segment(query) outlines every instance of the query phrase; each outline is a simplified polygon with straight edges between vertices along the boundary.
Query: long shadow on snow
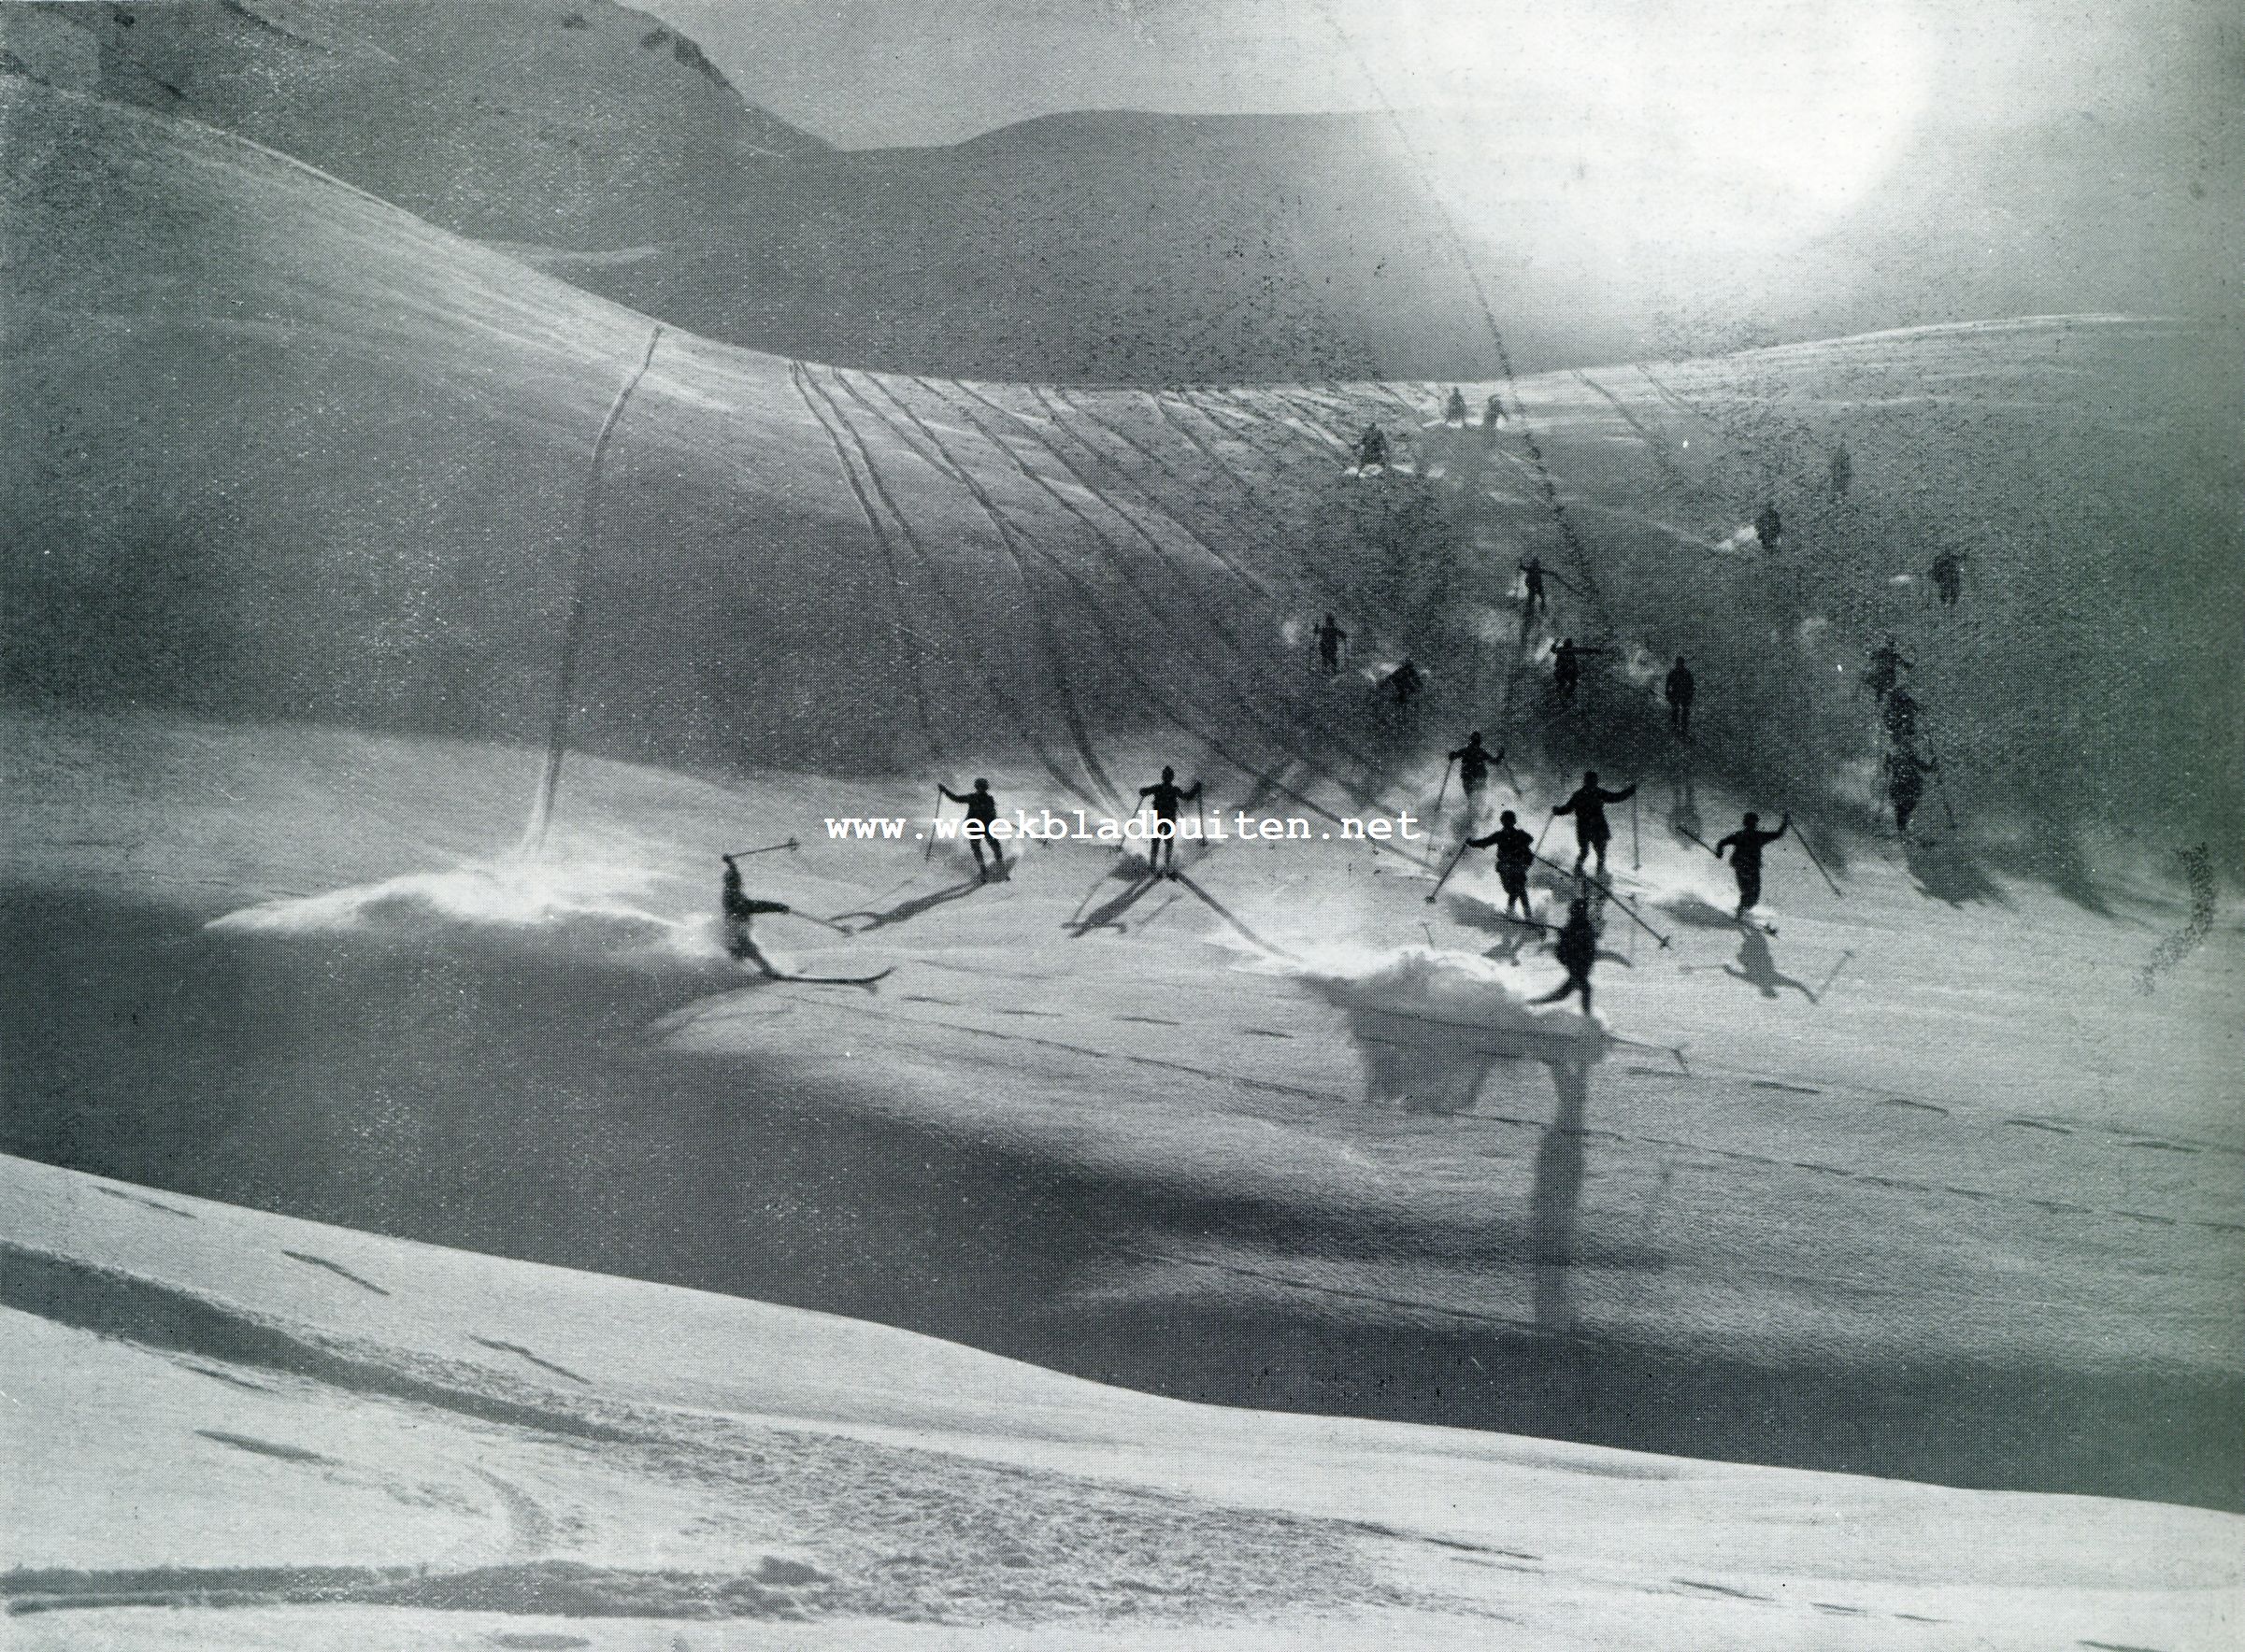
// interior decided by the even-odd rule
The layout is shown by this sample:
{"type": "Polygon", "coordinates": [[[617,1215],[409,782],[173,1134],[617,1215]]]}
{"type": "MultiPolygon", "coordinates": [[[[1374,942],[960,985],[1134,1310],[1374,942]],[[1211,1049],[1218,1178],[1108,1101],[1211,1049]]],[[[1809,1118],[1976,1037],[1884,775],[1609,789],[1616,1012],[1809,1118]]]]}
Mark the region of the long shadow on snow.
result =
{"type": "MultiPolygon", "coordinates": [[[[0,1075],[9,1087],[0,1149],[132,1182],[491,1253],[758,1297],[896,1324],[1101,1380],[1197,1400],[1493,1429],[1665,1452],[1985,1486],[2147,1497],[2237,1509],[2245,1479],[2245,1384],[2226,1374],[2151,1370],[2108,1374],[1952,1360],[1769,1362],[1577,1326],[1568,1290],[1579,1270],[1650,1265],[1579,1231],[1588,1083],[1554,1071],[1557,1103],[1540,1133],[1528,1204],[1451,1229],[1132,1177],[894,1116],[879,1078],[836,1061],[780,1063],[654,1052],[641,1035],[655,1018],[738,977],[706,968],[651,971],[462,946],[207,933],[186,915],[119,901],[16,890],[0,909],[0,1075]],[[1530,1271],[1534,1317],[1514,1319],[1308,1289],[1116,1301],[1086,1287],[1169,1241],[1185,1260],[1208,1240],[1277,1258],[1420,1255],[1530,1271]]],[[[1464,1055],[1446,1101],[1469,1103],[1487,1055],[1464,1055]]]]}

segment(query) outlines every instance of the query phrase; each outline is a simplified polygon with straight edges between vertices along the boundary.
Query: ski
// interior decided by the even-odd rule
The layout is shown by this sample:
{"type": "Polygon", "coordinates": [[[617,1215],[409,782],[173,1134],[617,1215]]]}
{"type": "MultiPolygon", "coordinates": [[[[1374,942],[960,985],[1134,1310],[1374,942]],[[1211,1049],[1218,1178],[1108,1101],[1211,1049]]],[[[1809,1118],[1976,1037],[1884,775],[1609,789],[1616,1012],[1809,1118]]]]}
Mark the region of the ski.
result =
{"type": "Polygon", "coordinates": [[[779,972],[769,975],[767,978],[780,983],[869,986],[885,978],[894,973],[894,965],[873,974],[863,976],[827,976],[779,972]]]}

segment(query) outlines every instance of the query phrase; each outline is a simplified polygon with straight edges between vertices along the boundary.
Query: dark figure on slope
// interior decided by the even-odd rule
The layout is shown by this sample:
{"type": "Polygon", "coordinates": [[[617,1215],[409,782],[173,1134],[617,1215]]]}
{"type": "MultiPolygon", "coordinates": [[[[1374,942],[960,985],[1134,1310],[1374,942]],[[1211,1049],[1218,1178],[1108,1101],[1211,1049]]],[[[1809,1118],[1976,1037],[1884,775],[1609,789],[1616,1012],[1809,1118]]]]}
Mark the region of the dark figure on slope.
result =
{"type": "Polygon", "coordinates": [[[1628,800],[1637,789],[1635,784],[1618,791],[1607,791],[1599,786],[1596,771],[1585,771],[1582,784],[1566,801],[1553,810],[1553,815],[1573,815],[1580,850],[1573,873],[1580,877],[1588,858],[1595,853],[1600,876],[1605,876],[1608,846],[1612,833],[1605,814],[1605,805],[1628,800]]]}
{"type": "Polygon", "coordinates": [[[1938,769],[1938,764],[1908,749],[1895,749],[1888,754],[1886,761],[1889,798],[1895,816],[1898,833],[1907,836],[1909,823],[1923,798],[1925,775],[1938,769]]]}
{"type": "Polygon", "coordinates": [[[1680,740],[1689,740],[1691,713],[1695,691],[1695,682],[1683,656],[1679,655],[1666,679],[1664,691],[1672,730],[1680,740]]]}
{"type": "Polygon", "coordinates": [[[1398,705],[1408,705],[1424,689],[1424,678],[1413,662],[1408,657],[1382,680],[1380,686],[1391,693],[1398,705]]]}
{"type": "Polygon", "coordinates": [[[1895,686],[1886,696],[1883,707],[1883,723],[1892,743],[1897,749],[1911,749],[1915,744],[1918,705],[1906,687],[1895,686]]]}
{"type": "Polygon", "coordinates": [[[1545,584],[1545,572],[1539,558],[1532,553],[1527,560],[1518,564],[1524,577],[1525,596],[1523,620],[1523,629],[1529,618],[1539,608],[1549,611],[1545,584]]]}
{"type": "Polygon", "coordinates": [[[1737,916],[1742,922],[1748,914],[1760,901],[1763,849],[1784,834],[1790,825],[1789,815],[1782,817],[1780,827],[1772,831],[1760,830],[1756,813],[1745,813],[1740,830],[1721,839],[1714,847],[1713,852],[1720,861],[1726,847],[1731,850],[1730,861],[1740,897],[1737,916]]]}
{"type": "Polygon", "coordinates": [[[1198,800],[1202,793],[1202,784],[1198,780],[1188,790],[1176,786],[1173,768],[1165,765],[1158,783],[1140,789],[1139,797],[1151,800],[1155,819],[1153,838],[1148,852],[1149,875],[1159,875],[1163,851],[1167,850],[1169,876],[1176,877],[1176,846],[1179,812],[1182,802],[1198,800]]]}
{"type": "Polygon", "coordinates": [[[965,834],[977,865],[979,881],[986,879],[989,870],[984,863],[984,845],[986,841],[997,870],[1003,872],[1007,865],[1001,844],[988,833],[997,816],[997,805],[986,778],[977,777],[969,793],[957,793],[939,784],[937,789],[943,797],[965,805],[966,818],[965,834]]]}
{"type": "Polygon", "coordinates": [[[1608,649],[1598,647],[1580,647],[1569,637],[1553,646],[1553,687],[1562,706],[1573,705],[1581,678],[1581,659],[1604,653],[1608,649]]]}
{"type": "Polygon", "coordinates": [[[1503,748],[1492,756],[1483,746],[1481,732],[1474,731],[1466,745],[1448,753],[1449,760],[1458,764],[1459,777],[1470,812],[1485,785],[1491,766],[1504,761],[1505,753],[1503,748]]]}
{"type": "Polygon", "coordinates": [[[1960,599],[1964,554],[1951,550],[1944,550],[1930,566],[1929,575],[1944,606],[1954,607],[1960,599]]]}
{"type": "Polygon", "coordinates": [[[1890,634],[1869,658],[1869,665],[1864,680],[1878,700],[1883,701],[1896,687],[1901,670],[1911,664],[1900,652],[1895,637],[1890,634]]]}
{"type": "Polygon", "coordinates": [[[1772,504],[1764,506],[1754,520],[1754,530],[1757,539],[1765,550],[1775,552],[1779,548],[1782,533],[1781,518],[1776,506],[1772,504]]]}
{"type": "Polygon", "coordinates": [[[1453,387],[1447,402],[1444,418],[1446,424],[1464,426],[1467,422],[1469,416],[1467,405],[1461,390],[1453,387]]]}
{"type": "Polygon", "coordinates": [[[1335,675],[1338,669],[1341,645],[1347,641],[1348,634],[1338,626],[1334,615],[1329,611],[1315,634],[1321,666],[1327,676],[1335,675]]]}
{"type": "Polygon", "coordinates": [[[1359,472],[1368,472],[1376,466],[1385,471],[1389,463],[1388,443],[1383,432],[1376,422],[1367,426],[1356,444],[1355,456],[1359,472]]]}
{"type": "Polygon", "coordinates": [[[1852,456],[1843,441],[1835,447],[1829,459],[1829,477],[1831,493],[1835,499],[1844,499],[1851,490],[1852,470],[1852,456]]]}
{"type": "Polygon", "coordinates": [[[1505,420],[1506,414],[1499,393],[1492,393],[1485,404],[1482,425],[1485,432],[1494,433],[1497,425],[1505,420]]]}
{"type": "Polygon", "coordinates": [[[1510,917],[1517,903],[1523,920],[1534,921],[1527,881],[1535,858],[1535,839],[1518,825],[1514,810],[1502,811],[1498,830],[1483,837],[1467,839],[1469,848],[1495,847],[1495,866],[1506,895],[1506,916],[1510,917]]]}
{"type": "Polygon", "coordinates": [[[786,914],[792,909],[784,904],[751,899],[745,894],[741,875],[733,855],[725,855],[721,901],[727,951],[736,960],[752,963],[765,975],[776,976],[779,974],[753,943],[751,921],[755,915],[786,914]]]}
{"type": "Polygon", "coordinates": [[[1561,930],[1554,947],[1555,956],[1566,973],[1566,980],[1553,991],[1528,1002],[1537,1004],[1558,1003],[1576,991],[1580,994],[1582,1012],[1587,1018],[1592,1012],[1591,975],[1597,954],[1598,932],[1591,917],[1588,898],[1580,896],[1572,901],[1566,920],[1561,930]]]}

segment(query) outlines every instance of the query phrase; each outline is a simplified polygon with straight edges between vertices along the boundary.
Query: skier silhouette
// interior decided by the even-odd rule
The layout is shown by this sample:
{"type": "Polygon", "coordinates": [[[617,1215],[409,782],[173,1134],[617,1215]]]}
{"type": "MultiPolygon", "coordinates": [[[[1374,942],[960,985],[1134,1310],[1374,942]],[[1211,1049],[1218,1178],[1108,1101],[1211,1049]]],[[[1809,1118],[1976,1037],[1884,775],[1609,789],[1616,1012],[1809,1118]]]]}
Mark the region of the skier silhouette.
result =
{"type": "Polygon", "coordinates": [[[1358,440],[1355,452],[1359,473],[1367,472],[1377,465],[1384,471],[1390,464],[1387,439],[1377,422],[1368,425],[1358,440]]]}
{"type": "Polygon", "coordinates": [[[1665,697],[1669,709],[1671,728],[1680,740],[1689,740],[1691,713],[1695,691],[1695,683],[1683,656],[1679,655],[1665,681],[1665,697]]]}
{"type": "Polygon", "coordinates": [[[1494,428],[1505,420],[1506,414],[1499,393],[1491,393],[1485,405],[1482,423],[1484,430],[1494,432],[1494,428]]]}
{"type": "Polygon", "coordinates": [[[1347,640],[1348,634],[1338,626],[1334,615],[1328,611],[1315,634],[1322,668],[1329,676],[1336,674],[1338,668],[1340,645],[1347,640]]]}
{"type": "Polygon", "coordinates": [[[1140,789],[1138,796],[1151,800],[1155,819],[1154,836],[1148,852],[1149,876],[1159,876],[1161,855],[1166,847],[1170,877],[1176,878],[1176,843],[1179,810],[1182,801],[1197,801],[1202,793],[1202,784],[1198,780],[1188,790],[1176,786],[1173,768],[1165,765],[1157,783],[1140,789]]]}
{"type": "Polygon", "coordinates": [[[997,818],[997,804],[986,778],[977,777],[969,793],[960,794],[938,783],[937,789],[943,797],[965,806],[967,827],[965,833],[978,870],[978,881],[987,880],[988,871],[984,864],[984,844],[986,840],[997,870],[1002,872],[1008,867],[1002,846],[988,831],[997,818]]]}
{"type": "Polygon", "coordinates": [[[1494,756],[1483,747],[1481,732],[1474,731],[1466,745],[1448,753],[1449,761],[1458,763],[1460,782],[1466,799],[1469,818],[1485,784],[1491,765],[1504,762],[1505,752],[1501,748],[1494,756]]]}
{"type": "Polygon", "coordinates": [[[1899,679],[1900,671],[1912,664],[1900,652],[1895,637],[1890,633],[1877,649],[1872,651],[1864,681],[1877,699],[1883,701],[1895,689],[1899,679]]]}
{"type": "Polygon", "coordinates": [[[1598,647],[1578,647],[1570,636],[1552,647],[1554,662],[1552,681],[1554,689],[1562,706],[1572,705],[1581,678],[1580,662],[1583,658],[1607,652],[1606,648],[1598,647]]]}
{"type": "Polygon", "coordinates": [[[1540,607],[1548,612],[1549,605],[1545,587],[1545,572],[1538,557],[1532,553],[1527,560],[1518,564],[1524,576],[1525,598],[1523,620],[1523,630],[1529,617],[1540,607]]]}
{"type": "Polygon", "coordinates": [[[1782,818],[1780,828],[1770,832],[1758,829],[1758,816],[1752,811],[1745,813],[1740,829],[1718,841],[1712,851],[1720,861],[1725,848],[1731,849],[1730,860],[1739,896],[1737,917],[1741,922],[1760,900],[1763,849],[1769,844],[1780,838],[1790,827],[1789,814],[1782,818]]]}
{"type": "Polygon", "coordinates": [[[1601,877],[1606,875],[1607,850],[1612,833],[1604,811],[1607,804],[1627,801],[1637,790],[1635,784],[1618,791],[1608,791],[1599,787],[1597,772],[1585,770],[1582,785],[1553,811],[1553,816],[1573,815],[1580,850],[1573,873],[1580,877],[1586,861],[1594,851],[1601,877]]]}
{"type": "Polygon", "coordinates": [[[1463,425],[1467,422],[1469,416],[1467,405],[1460,389],[1453,387],[1447,402],[1444,418],[1445,424],[1463,425]]]}
{"type": "Polygon", "coordinates": [[[1598,933],[1591,917],[1588,897],[1576,897],[1570,904],[1568,915],[1554,946],[1555,957],[1567,973],[1564,983],[1551,992],[1529,1001],[1533,1005],[1561,1002],[1571,993],[1580,992],[1583,1013],[1587,1018],[1592,1012],[1591,973],[1596,960],[1598,933]]]}
{"type": "Polygon", "coordinates": [[[1925,775],[1938,769],[1938,762],[1920,757],[1911,749],[1898,748],[1890,752],[1886,759],[1889,798],[1895,816],[1898,833],[1907,836],[1909,823],[1923,798],[1925,775]]]}
{"type": "Polygon", "coordinates": [[[1766,504],[1757,515],[1754,523],[1754,530],[1757,539],[1765,550],[1773,551],[1778,550],[1782,532],[1781,517],[1774,504],[1766,504]]]}
{"type": "Polygon", "coordinates": [[[1502,811],[1498,830],[1487,835],[1467,840],[1467,847],[1474,848],[1495,847],[1495,866],[1506,895],[1506,915],[1509,917],[1517,902],[1523,920],[1534,921],[1527,879],[1534,862],[1535,839],[1518,825],[1514,810],[1502,811]]]}
{"type": "Polygon", "coordinates": [[[1952,607],[1956,605],[1961,594],[1961,579],[1965,555],[1952,550],[1943,550],[1929,568],[1929,577],[1935,585],[1944,606],[1952,607]]]}
{"type": "Polygon", "coordinates": [[[728,953],[736,960],[752,963],[765,975],[777,977],[779,974],[755,945],[751,932],[753,916],[789,913],[792,909],[784,904],[752,899],[745,894],[740,872],[733,855],[722,856],[725,868],[722,883],[721,904],[728,953]]]}
{"type": "Polygon", "coordinates": [[[1398,705],[1407,705],[1424,689],[1424,678],[1413,662],[1408,657],[1383,679],[1380,686],[1389,691],[1398,705]]]}
{"type": "Polygon", "coordinates": [[[1894,746],[1906,750],[1914,747],[1917,717],[1917,703],[1905,687],[1896,686],[1886,695],[1883,710],[1884,726],[1894,746]]]}

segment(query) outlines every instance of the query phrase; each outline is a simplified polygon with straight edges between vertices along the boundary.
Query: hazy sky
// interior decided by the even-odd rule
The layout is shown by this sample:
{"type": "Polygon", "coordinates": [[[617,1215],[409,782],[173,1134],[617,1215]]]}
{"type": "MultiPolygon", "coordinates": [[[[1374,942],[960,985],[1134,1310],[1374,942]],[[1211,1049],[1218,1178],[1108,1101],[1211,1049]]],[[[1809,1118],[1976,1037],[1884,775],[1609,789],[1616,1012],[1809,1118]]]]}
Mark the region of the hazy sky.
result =
{"type": "Polygon", "coordinates": [[[2079,111],[2099,119],[2156,106],[2209,107],[2245,93],[2245,7],[2228,0],[1570,0],[1532,7],[1516,0],[638,0],[694,36],[754,102],[844,147],[951,142],[1035,115],[1071,109],[1124,107],[1185,112],[1362,109],[1385,100],[1414,107],[1623,110],[1635,121],[1693,133],[1706,120],[1719,124],[1715,144],[1788,145],[1821,118],[1833,129],[1808,138],[1827,145],[1867,122],[1871,145],[1918,118],[1984,125],[2079,111]]]}

